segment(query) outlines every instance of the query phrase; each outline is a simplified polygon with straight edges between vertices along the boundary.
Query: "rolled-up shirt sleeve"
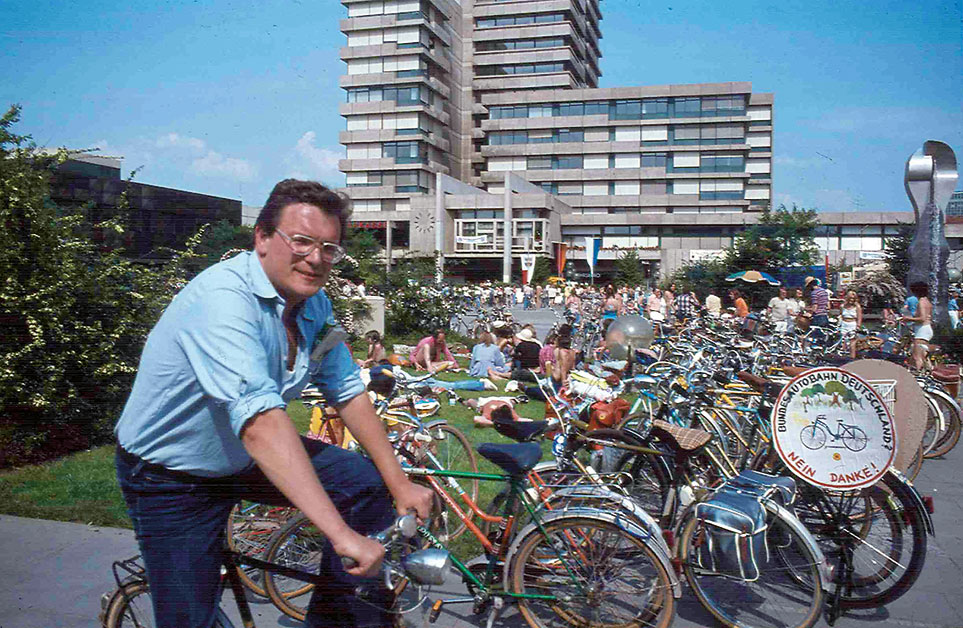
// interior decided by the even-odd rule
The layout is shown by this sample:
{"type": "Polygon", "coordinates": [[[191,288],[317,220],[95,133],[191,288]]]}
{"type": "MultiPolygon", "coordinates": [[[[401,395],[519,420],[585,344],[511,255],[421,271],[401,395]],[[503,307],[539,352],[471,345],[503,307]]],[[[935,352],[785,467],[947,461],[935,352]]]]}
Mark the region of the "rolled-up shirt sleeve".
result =
{"type": "MultiPolygon", "coordinates": [[[[354,360],[348,345],[344,342],[339,342],[322,356],[317,367],[312,369],[311,381],[322,393],[328,402],[336,406],[344,404],[364,392],[365,388],[360,376],[360,369],[354,360]]],[[[331,305],[325,294],[317,303],[319,317],[326,322],[314,343],[324,344],[324,335],[334,330],[340,330],[340,325],[334,315],[331,305]]]]}
{"type": "Polygon", "coordinates": [[[258,304],[252,296],[226,289],[192,303],[189,314],[192,324],[184,326],[176,337],[204,394],[226,410],[233,432],[239,436],[246,422],[256,415],[271,409],[285,406],[277,382],[269,374],[267,357],[258,326],[258,304]]]}
{"type": "Polygon", "coordinates": [[[364,385],[360,377],[360,370],[354,361],[347,345],[342,342],[337,345],[323,357],[318,371],[314,377],[314,382],[325,397],[328,402],[336,406],[344,404],[364,392],[364,385]]]}

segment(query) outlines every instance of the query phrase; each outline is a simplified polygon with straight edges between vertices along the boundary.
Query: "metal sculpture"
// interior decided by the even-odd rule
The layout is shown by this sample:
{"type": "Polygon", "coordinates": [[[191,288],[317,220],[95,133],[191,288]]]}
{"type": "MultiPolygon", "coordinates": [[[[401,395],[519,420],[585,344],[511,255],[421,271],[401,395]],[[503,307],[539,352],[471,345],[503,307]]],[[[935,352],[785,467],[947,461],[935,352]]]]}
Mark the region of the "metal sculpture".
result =
{"type": "Polygon", "coordinates": [[[910,268],[907,274],[907,287],[917,283],[926,283],[929,289],[929,297],[933,305],[933,324],[944,326],[948,324],[947,305],[947,293],[949,282],[947,270],[949,247],[945,235],[945,211],[958,180],[957,163],[953,150],[945,143],[929,140],[907,160],[904,179],[906,190],[914,209],[916,220],[916,230],[909,248],[910,268]]]}

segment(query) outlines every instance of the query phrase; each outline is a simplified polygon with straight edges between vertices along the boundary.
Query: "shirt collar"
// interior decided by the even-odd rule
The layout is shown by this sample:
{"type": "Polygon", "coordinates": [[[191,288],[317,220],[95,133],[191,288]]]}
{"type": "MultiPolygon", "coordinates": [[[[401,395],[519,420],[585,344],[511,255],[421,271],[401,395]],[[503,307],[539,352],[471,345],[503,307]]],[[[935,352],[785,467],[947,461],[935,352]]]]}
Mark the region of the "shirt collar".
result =
{"type": "Polygon", "coordinates": [[[256,251],[249,252],[248,267],[249,276],[254,294],[261,298],[270,299],[282,299],[268,278],[261,264],[260,259],[256,251]]]}
{"type": "MultiPolygon", "coordinates": [[[[252,290],[256,296],[266,299],[276,299],[283,303],[284,301],[268,278],[264,270],[256,251],[249,252],[248,269],[252,290]]],[[[315,317],[311,311],[311,308],[306,307],[307,300],[298,306],[298,318],[303,318],[310,321],[314,321],[315,317]]]]}

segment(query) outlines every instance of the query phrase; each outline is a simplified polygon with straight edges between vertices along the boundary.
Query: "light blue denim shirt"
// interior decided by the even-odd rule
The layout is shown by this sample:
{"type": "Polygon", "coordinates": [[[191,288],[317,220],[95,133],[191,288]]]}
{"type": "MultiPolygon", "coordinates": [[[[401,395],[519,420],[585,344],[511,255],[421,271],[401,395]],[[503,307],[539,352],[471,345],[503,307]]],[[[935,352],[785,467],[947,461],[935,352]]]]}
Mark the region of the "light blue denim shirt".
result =
{"type": "Polygon", "coordinates": [[[200,476],[216,477],[238,473],[254,463],[240,441],[240,433],[247,420],[269,409],[283,407],[310,381],[316,384],[332,404],[345,403],[365,390],[348,347],[342,341],[322,356],[316,350],[327,333],[337,326],[329,299],[322,291],[307,300],[296,319],[301,335],[293,371],[287,371],[287,335],[281,318],[285,303],[269,281],[256,254],[245,252],[205,270],[176,295],[147,339],[132,391],[114,433],[123,448],[147,461],[200,476]]]}

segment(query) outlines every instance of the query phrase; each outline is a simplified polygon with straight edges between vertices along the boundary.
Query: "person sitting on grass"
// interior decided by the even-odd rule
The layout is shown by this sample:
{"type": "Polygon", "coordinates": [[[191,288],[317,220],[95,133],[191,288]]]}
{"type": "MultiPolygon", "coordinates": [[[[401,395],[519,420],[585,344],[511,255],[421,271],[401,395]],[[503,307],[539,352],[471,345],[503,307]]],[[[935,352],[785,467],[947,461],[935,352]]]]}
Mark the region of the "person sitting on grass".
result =
{"type": "Polygon", "coordinates": [[[473,347],[469,369],[469,375],[476,377],[488,377],[494,380],[505,380],[510,379],[511,375],[510,371],[506,366],[504,355],[494,341],[492,334],[484,330],[479,337],[479,343],[473,347]]]}
{"type": "Polygon", "coordinates": [[[447,346],[445,342],[445,332],[438,328],[433,334],[421,339],[409,357],[414,367],[418,370],[426,370],[433,374],[445,370],[458,370],[458,365],[447,346]]]}
{"type": "Polygon", "coordinates": [[[542,373],[539,357],[541,346],[535,338],[535,333],[528,327],[524,327],[516,336],[517,341],[513,355],[513,364],[512,379],[520,381],[535,382],[531,372],[542,373]]]}
{"type": "Polygon", "coordinates": [[[388,358],[383,343],[383,339],[378,331],[372,330],[363,335],[368,345],[368,350],[365,360],[359,360],[358,363],[361,368],[370,368],[380,363],[388,358]]]}

